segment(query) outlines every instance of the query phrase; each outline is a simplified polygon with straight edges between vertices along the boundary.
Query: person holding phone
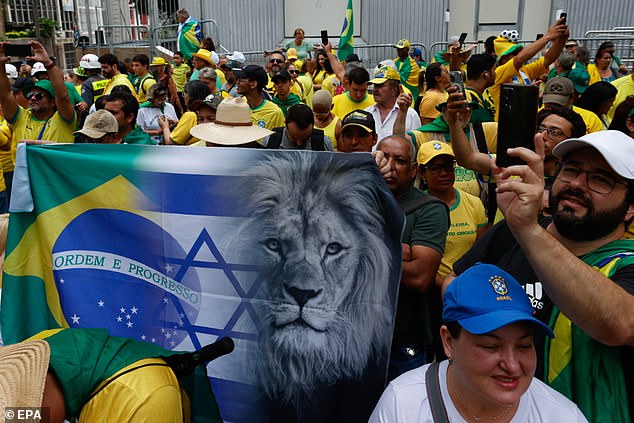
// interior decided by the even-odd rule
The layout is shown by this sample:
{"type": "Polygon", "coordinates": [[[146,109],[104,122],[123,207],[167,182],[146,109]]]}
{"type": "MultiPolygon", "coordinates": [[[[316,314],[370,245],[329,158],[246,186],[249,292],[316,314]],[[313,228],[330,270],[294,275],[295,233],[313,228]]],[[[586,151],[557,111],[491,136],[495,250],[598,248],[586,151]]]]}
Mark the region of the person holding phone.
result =
{"type": "MultiPolygon", "coordinates": [[[[50,58],[43,45],[37,41],[33,40],[29,43],[34,54],[26,59],[42,63],[48,75],[48,79],[41,79],[34,84],[26,86],[23,91],[29,103],[29,109],[22,108],[11,93],[9,81],[6,74],[4,66],[0,66],[0,102],[4,111],[5,117],[13,130],[13,139],[51,140],[57,142],[73,142],[73,133],[77,125],[77,116],[63,78],[63,73],[50,58]]],[[[4,48],[7,43],[0,43],[0,63],[4,64],[9,62],[11,58],[5,54],[4,48]]]]}
{"type": "Polygon", "coordinates": [[[568,26],[560,19],[550,28],[544,36],[525,47],[518,44],[519,34],[516,30],[504,30],[494,41],[494,46],[498,61],[495,82],[488,90],[490,95],[494,102],[495,110],[495,119],[498,120],[499,112],[499,100],[502,83],[531,84],[540,76],[547,73],[549,67],[560,55],[568,38],[569,33],[568,26]],[[537,54],[552,40],[552,46],[544,56],[528,64],[526,63],[537,54]]]}

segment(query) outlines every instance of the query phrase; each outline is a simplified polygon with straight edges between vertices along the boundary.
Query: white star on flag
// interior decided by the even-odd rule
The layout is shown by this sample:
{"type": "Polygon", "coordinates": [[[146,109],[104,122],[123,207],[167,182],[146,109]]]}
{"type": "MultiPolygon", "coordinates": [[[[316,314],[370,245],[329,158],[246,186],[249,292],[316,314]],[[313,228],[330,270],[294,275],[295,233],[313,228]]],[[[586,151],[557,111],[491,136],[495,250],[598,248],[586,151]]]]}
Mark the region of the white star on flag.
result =
{"type": "Polygon", "coordinates": [[[138,309],[137,308],[133,306],[130,310],[132,314],[137,314],[138,309]]]}
{"type": "Polygon", "coordinates": [[[98,302],[98,306],[101,308],[104,307],[104,303],[105,304],[103,300],[101,300],[98,302]]]}
{"type": "Polygon", "coordinates": [[[77,324],[78,326],[80,318],[80,317],[75,314],[74,313],[72,317],[71,315],[72,322],[73,324],[77,324]]]}

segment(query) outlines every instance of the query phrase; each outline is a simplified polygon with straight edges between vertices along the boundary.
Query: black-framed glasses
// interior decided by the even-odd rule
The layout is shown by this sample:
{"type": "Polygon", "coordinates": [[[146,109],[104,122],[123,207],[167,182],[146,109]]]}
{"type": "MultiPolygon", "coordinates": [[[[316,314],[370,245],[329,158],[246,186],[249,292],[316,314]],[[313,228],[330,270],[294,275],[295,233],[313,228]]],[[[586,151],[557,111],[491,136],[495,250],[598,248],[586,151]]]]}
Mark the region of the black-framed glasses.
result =
{"type": "Polygon", "coordinates": [[[280,59],[277,59],[273,58],[275,59],[270,59],[269,62],[272,63],[284,63],[284,61],[280,59]]]}
{"type": "Polygon", "coordinates": [[[26,95],[26,99],[29,100],[34,99],[37,101],[42,100],[40,99],[44,98],[45,94],[41,92],[30,92],[26,95]]]}
{"type": "Polygon", "coordinates": [[[537,132],[540,133],[547,132],[549,136],[556,138],[561,138],[563,137],[567,138],[571,137],[562,131],[556,128],[550,128],[543,126],[538,126],[537,128],[537,132]]]}
{"type": "Polygon", "coordinates": [[[558,163],[557,167],[556,178],[567,183],[571,182],[578,177],[581,173],[586,173],[586,183],[589,189],[592,191],[602,195],[607,195],[612,192],[616,184],[622,184],[628,188],[629,184],[618,180],[612,175],[604,172],[584,170],[577,166],[568,162],[563,161],[558,163]]]}
{"type": "Polygon", "coordinates": [[[447,172],[453,172],[455,168],[455,162],[446,162],[448,163],[440,164],[434,164],[427,166],[427,168],[430,172],[430,173],[435,175],[440,173],[443,170],[447,172]]]}

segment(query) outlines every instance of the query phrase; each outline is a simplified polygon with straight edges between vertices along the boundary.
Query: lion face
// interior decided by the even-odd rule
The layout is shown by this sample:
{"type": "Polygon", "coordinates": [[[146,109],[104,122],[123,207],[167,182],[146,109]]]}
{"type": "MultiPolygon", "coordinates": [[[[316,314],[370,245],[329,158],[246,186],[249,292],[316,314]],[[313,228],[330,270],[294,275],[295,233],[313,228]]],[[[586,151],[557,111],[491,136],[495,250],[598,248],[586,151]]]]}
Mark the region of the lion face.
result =
{"type": "MultiPolygon", "coordinates": [[[[266,168],[253,170],[258,176],[249,186],[249,222],[235,237],[241,239],[239,249],[249,256],[249,263],[255,263],[263,269],[259,276],[262,282],[253,303],[260,319],[260,348],[254,352],[255,374],[259,384],[271,399],[294,404],[309,401],[313,390],[347,379],[359,379],[369,366],[377,364],[379,356],[386,361],[391,339],[391,330],[398,273],[393,278],[394,255],[387,243],[386,222],[381,210],[384,206],[381,200],[387,194],[378,192],[381,185],[367,183],[371,178],[380,177],[373,162],[362,168],[316,165],[314,155],[283,153],[261,165],[266,168]]],[[[400,239],[396,239],[396,247],[400,249],[400,239]]]]}

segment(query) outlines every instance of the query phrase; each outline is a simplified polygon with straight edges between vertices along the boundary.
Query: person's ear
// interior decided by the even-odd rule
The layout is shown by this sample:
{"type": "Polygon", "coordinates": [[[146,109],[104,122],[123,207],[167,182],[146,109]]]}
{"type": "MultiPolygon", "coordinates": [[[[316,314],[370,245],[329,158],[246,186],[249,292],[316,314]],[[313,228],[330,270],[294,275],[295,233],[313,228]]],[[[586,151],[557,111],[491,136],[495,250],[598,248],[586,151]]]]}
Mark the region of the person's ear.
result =
{"type": "Polygon", "coordinates": [[[454,340],[451,335],[446,325],[442,325],[440,329],[440,336],[445,354],[449,359],[453,359],[454,353],[454,340]]]}

